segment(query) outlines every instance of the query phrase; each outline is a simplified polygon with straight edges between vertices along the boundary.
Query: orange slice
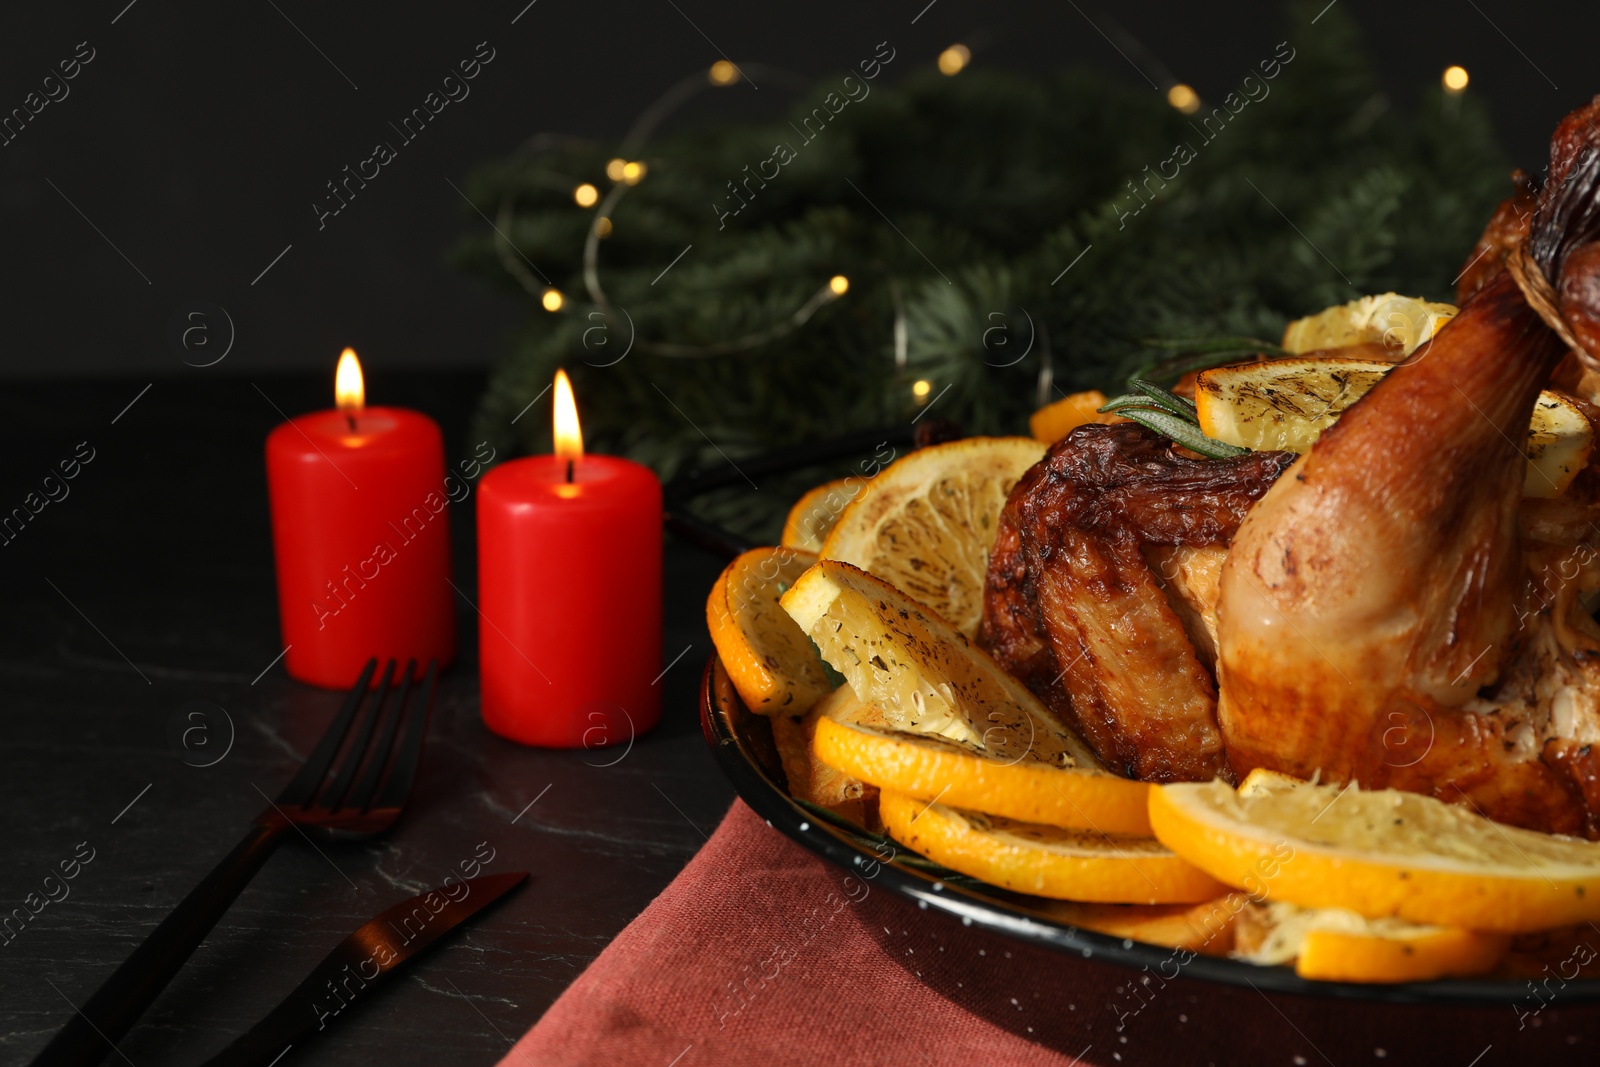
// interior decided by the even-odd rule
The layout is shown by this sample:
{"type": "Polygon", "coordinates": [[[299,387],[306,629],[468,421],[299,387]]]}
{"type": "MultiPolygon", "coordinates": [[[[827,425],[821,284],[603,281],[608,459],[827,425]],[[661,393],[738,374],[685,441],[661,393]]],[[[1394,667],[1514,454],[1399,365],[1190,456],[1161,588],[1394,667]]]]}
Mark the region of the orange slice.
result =
{"type": "MultiPolygon", "coordinates": [[[[1406,373],[1388,362],[1331,356],[1291,358],[1208,369],[1197,374],[1195,400],[1199,425],[1207,437],[1253,449],[1278,449],[1308,453],[1322,432],[1389,373],[1406,373]]],[[[1579,403],[1561,392],[1543,391],[1531,413],[1526,448],[1523,496],[1552,499],[1563,494],[1579,472],[1587,467],[1594,445],[1592,428],[1579,403]]]]}
{"type": "Polygon", "coordinates": [[[1494,969],[1504,957],[1511,939],[1508,934],[1413,923],[1395,918],[1368,919],[1346,909],[1307,909],[1281,902],[1251,909],[1252,921],[1241,922],[1237,956],[1253,963],[1273,965],[1294,961],[1299,976],[1319,980],[1376,983],[1419,981],[1484,974],[1494,969]]]}
{"type": "Polygon", "coordinates": [[[1397,359],[1407,356],[1436,335],[1459,311],[1454,305],[1430,302],[1390,292],[1362,297],[1346,304],[1333,306],[1317,314],[1293,321],[1286,327],[1282,342],[1282,349],[1295,354],[1361,344],[1381,344],[1397,359]]]}
{"type": "Polygon", "coordinates": [[[1296,962],[1296,972],[1303,978],[1336,981],[1363,982],[1397,982],[1480,975],[1491,971],[1505,955],[1510,935],[1432,926],[1417,926],[1407,934],[1351,934],[1328,930],[1313,930],[1306,935],[1296,962]]]}
{"type": "Polygon", "coordinates": [[[815,553],[820,552],[826,538],[847,506],[859,496],[866,483],[860,478],[848,477],[819,485],[804,494],[791,509],[786,519],[780,540],[780,544],[815,553]]]}
{"type": "Polygon", "coordinates": [[[1154,904],[1203,902],[1223,894],[1227,888],[1150,837],[1112,835],[1031,824],[930,803],[885,790],[879,797],[880,816],[888,833],[906,846],[947,867],[1002,888],[1042,897],[1093,902],[1154,904]]]}
{"type": "Polygon", "coordinates": [[[1221,781],[1157,786],[1150,791],[1150,819],[1156,836],[1177,853],[1224,882],[1261,896],[1314,908],[1344,908],[1370,918],[1397,917],[1411,922],[1516,933],[1600,919],[1600,843],[1499,825],[1464,808],[1415,793],[1313,784],[1277,774],[1251,775],[1237,793],[1221,781]]]}
{"type": "Polygon", "coordinates": [[[1234,929],[1238,916],[1249,901],[1242,893],[1233,894],[1196,904],[1135,905],[1054,901],[1039,909],[1053,919],[1088,930],[1205,955],[1227,955],[1234,947],[1234,929]]]}
{"type": "Polygon", "coordinates": [[[944,617],[969,637],[976,635],[982,617],[984,581],[1000,513],[1014,484],[1046,453],[1043,443],[1025,437],[975,437],[920,449],[891,464],[866,485],[860,496],[843,512],[820,552],[823,558],[848,562],[883,578],[944,617]]]}
{"type": "MultiPolygon", "coordinates": [[[[969,744],[936,735],[867,727],[858,720],[848,725],[826,715],[817,721],[813,745],[817,760],[855,779],[925,800],[940,798],[962,808],[987,811],[1024,821],[1070,828],[1097,829],[1108,833],[1149,834],[1147,802],[1149,784],[1086,770],[1069,770],[1025,759],[1015,762],[982,753],[969,744]]],[[[862,706],[861,717],[878,718],[870,706],[862,706]]]]}
{"type": "Polygon", "coordinates": [[[1086,424],[1108,424],[1127,420],[1113,413],[1102,413],[1097,410],[1107,404],[1107,397],[1099,390],[1089,390],[1069,395],[1035,411],[1030,417],[1029,424],[1031,436],[1047,444],[1052,444],[1062,439],[1073,429],[1086,424]]]}
{"type": "Polygon", "coordinates": [[[1594,945],[1594,930],[1588,923],[1516,936],[1496,973],[1502,977],[1539,980],[1555,974],[1565,980],[1600,978],[1600,952],[1594,945]]]}
{"type": "Polygon", "coordinates": [[[746,552],[734,560],[715,581],[706,603],[707,624],[717,652],[742,700],[751,711],[765,715],[803,713],[833,689],[813,645],[779,605],[780,596],[815,562],[815,555],[786,547],[762,547],[746,552]]]}
{"type": "Polygon", "coordinates": [[[782,606],[843,676],[858,700],[838,702],[817,725],[814,747],[820,760],[862,781],[918,797],[1027,821],[1121,833],[1148,833],[1147,784],[1108,773],[1086,744],[1021,684],[941,618],[879,578],[839,561],[824,560],[805,573],[783,597],[782,606]]]}
{"type": "Polygon", "coordinates": [[[869,813],[874,808],[877,790],[823,762],[815,755],[813,740],[817,725],[832,707],[843,701],[856,702],[847,685],[820,699],[806,714],[777,714],[770,718],[772,732],[790,795],[796,798],[828,809],[859,826],[870,826],[869,813]]]}

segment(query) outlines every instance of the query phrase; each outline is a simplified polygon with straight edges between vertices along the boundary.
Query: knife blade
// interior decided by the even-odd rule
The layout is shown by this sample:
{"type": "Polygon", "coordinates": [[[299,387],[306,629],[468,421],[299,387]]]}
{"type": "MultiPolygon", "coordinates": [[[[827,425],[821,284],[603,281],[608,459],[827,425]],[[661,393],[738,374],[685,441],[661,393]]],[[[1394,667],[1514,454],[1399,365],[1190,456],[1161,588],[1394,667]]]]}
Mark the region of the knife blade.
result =
{"type": "Polygon", "coordinates": [[[210,1060],[203,1067],[270,1067],[293,1047],[315,1038],[356,1002],[369,998],[391,975],[461,923],[467,921],[529,878],[528,872],[511,872],[474,878],[426,892],[387,909],[348,935],[281,1003],[251,1029],[210,1060]]]}

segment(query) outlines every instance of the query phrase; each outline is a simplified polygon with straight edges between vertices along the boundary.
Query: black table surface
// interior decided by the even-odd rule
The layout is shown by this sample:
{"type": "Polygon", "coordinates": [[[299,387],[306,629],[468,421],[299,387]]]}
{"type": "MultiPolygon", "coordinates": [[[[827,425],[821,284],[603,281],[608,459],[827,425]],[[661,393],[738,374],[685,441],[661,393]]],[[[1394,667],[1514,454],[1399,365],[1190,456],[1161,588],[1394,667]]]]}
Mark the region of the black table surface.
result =
{"type": "MultiPolygon", "coordinates": [[[[85,441],[94,459],[0,551],[5,610],[0,615],[0,919],[12,917],[0,940],[0,1063],[26,1062],[237,839],[264,801],[284,785],[332,716],[342,695],[292,682],[283,671],[275,596],[263,457],[264,436],[283,416],[329,406],[327,379],[195,376],[186,378],[10,385],[0,392],[0,513],[7,513],[85,441]],[[193,700],[211,701],[227,712],[202,734],[175,741],[174,716],[193,700]],[[71,882],[45,881],[60,862],[93,852],[71,882]],[[232,747],[212,766],[193,754],[201,744],[226,745],[232,747]],[[23,904],[48,892],[53,899],[35,914],[23,904]]],[[[494,850],[485,872],[532,871],[527,886],[441,944],[295,1056],[295,1063],[493,1064],[615,936],[671,881],[713,829],[733,798],[701,739],[694,697],[710,647],[701,606],[719,560],[666,539],[663,721],[625,752],[526,749],[489,733],[479,718],[475,609],[457,600],[461,655],[440,682],[427,754],[410,809],[392,834],[367,843],[314,849],[290,840],[267,865],[108,1062],[199,1063],[252,1025],[352,929],[388,906],[439,884],[476,853],[494,850]]],[[[471,456],[470,412],[483,384],[481,375],[395,375],[374,389],[373,402],[422,408],[443,424],[448,459],[471,456]]],[[[476,584],[471,502],[450,508],[457,585],[469,592],[476,584]]]]}

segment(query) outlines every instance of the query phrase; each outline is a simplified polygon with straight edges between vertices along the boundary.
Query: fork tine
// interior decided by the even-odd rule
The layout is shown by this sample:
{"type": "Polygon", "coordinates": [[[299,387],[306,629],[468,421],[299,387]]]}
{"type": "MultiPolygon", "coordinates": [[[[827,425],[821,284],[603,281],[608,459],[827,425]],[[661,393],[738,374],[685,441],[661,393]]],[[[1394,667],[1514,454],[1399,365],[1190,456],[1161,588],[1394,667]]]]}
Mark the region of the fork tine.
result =
{"type": "Polygon", "coordinates": [[[406,803],[419,766],[427,731],[436,688],[438,661],[430,658],[417,705],[408,712],[401,746],[388,780],[373,807],[400,809],[406,803]]]}
{"type": "Polygon", "coordinates": [[[390,658],[386,663],[381,683],[369,712],[361,716],[355,735],[336,771],[331,786],[320,798],[320,806],[333,811],[339,810],[342,801],[361,766],[375,728],[385,712],[385,706],[391,694],[398,661],[390,658]]]}
{"type": "Polygon", "coordinates": [[[386,718],[382,734],[372,748],[366,763],[366,768],[358,782],[348,796],[348,808],[363,811],[367,809],[380,782],[407,706],[417,664],[416,658],[410,658],[407,663],[398,695],[394,702],[394,713],[386,718]]]}
{"type": "Polygon", "coordinates": [[[375,657],[368,660],[359,678],[349,693],[335,718],[295,777],[278,797],[276,803],[281,806],[306,806],[312,800],[340,747],[356,712],[367,692],[378,662],[375,657]]]}

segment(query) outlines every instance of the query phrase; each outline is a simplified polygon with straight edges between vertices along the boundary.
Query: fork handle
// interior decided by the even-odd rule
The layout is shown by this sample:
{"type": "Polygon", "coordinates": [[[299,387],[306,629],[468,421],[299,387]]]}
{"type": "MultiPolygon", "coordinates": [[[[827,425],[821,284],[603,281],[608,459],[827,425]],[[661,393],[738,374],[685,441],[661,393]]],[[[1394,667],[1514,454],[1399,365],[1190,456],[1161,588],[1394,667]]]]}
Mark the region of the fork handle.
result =
{"type": "Polygon", "coordinates": [[[238,845],[199,883],[91,997],[33,1061],[33,1067],[90,1067],[101,1062],[170,981],[273,852],[289,824],[275,816],[257,821],[238,845]]]}

